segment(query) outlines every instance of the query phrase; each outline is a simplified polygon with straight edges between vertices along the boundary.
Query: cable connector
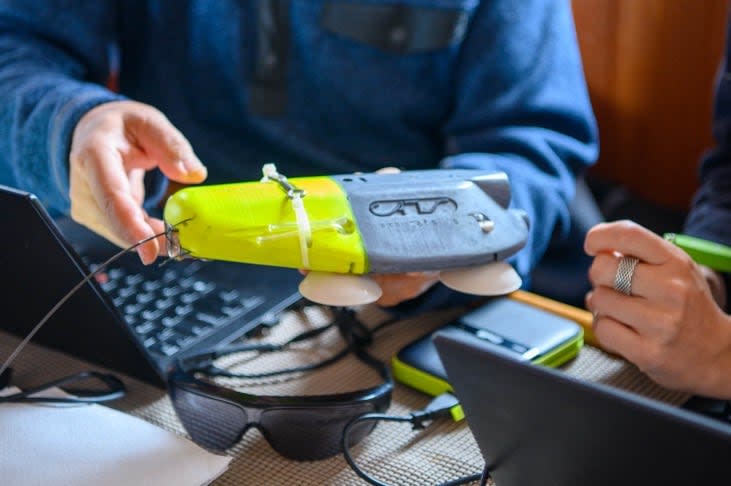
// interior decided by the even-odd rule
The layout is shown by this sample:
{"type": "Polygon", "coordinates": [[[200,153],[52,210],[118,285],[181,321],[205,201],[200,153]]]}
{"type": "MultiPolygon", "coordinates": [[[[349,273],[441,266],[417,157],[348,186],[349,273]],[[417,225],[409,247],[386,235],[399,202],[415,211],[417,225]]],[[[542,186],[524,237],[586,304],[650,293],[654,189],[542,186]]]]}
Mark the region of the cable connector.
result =
{"type": "Polygon", "coordinates": [[[452,394],[447,392],[440,395],[433,399],[424,409],[410,414],[413,430],[419,430],[423,429],[432,421],[443,416],[450,415],[453,408],[460,405],[458,399],[452,394]]]}

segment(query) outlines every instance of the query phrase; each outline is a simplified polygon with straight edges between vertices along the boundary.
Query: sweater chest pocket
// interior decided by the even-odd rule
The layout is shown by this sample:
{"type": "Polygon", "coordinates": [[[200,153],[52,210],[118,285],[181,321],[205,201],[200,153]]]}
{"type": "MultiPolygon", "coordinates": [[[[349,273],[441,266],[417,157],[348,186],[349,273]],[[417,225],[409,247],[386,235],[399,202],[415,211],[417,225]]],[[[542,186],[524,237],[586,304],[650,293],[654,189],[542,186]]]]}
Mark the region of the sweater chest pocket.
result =
{"type": "Polygon", "coordinates": [[[320,26],[324,31],[346,40],[385,52],[404,55],[437,51],[458,45],[464,37],[470,17],[477,4],[477,0],[450,0],[434,1],[418,0],[407,3],[385,0],[355,2],[338,0],[330,0],[323,4],[320,20],[320,26]]]}
{"type": "Polygon", "coordinates": [[[434,130],[447,114],[453,89],[454,76],[462,45],[468,37],[470,24],[480,0],[325,0],[316,13],[317,28],[311,44],[303,51],[308,58],[301,66],[317,83],[317,92],[327,94],[323,102],[343,112],[346,108],[372,125],[382,125],[390,122],[401,123],[405,120],[417,120],[424,130],[434,130]]]}

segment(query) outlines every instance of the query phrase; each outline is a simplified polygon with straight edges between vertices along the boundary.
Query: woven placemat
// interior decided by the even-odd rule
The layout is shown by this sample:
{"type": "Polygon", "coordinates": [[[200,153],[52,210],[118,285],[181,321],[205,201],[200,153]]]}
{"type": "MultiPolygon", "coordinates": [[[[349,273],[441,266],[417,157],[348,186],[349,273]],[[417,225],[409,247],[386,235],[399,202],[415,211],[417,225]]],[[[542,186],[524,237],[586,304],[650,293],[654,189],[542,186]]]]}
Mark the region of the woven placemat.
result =
{"type": "MultiPolygon", "coordinates": [[[[380,423],[371,434],[353,449],[355,460],[366,470],[382,481],[391,484],[420,486],[439,483],[481,471],[484,463],[477,446],[465,422],[455,423],[450,420],[442,420],[421,431],[412,431],[409,424],[380,423]]],[[[282,485],[365,484],[350,469],[341,455],[321,461],[303,462],[287,460],[274,452],[261,434],[253,429],[247,432],[241,442],[229,452],[233,459],[228,470],[215,481],[215,485],[282,485]]],[[[379,377],[371,368],[354,358],[349,357],[330,367],[286,379],[228,382],[253,394],[318,394],[356,390],[379,384],[379,377]]],[[[689,395],[665,390],[652,382],[632,365],[586,345],[577,358],[563,367],[567,373],[582,379],[601,382],[673,404],[681,404],[689,395]]],[[[14,384],[23,387],[33,386],[78,370],[100,368],[43,347],[30,344],[14,364],[14,384]]],[[[186,435],[164,391],[128,377],[128,395],[109,406],[125,411],[178,434],[186,435]]],[[[335,329],[301,345],[293,352],[270,354],[253,359],[248,355],[233,356],[225,363],[239,370],[279,369],[322,359],[342,348],[343,342],[335,329]]],[[[370,348],[372,355],[387,361],[403,346],[456,316],[456,311],[398,321],[381,329],[370,348]]],[[[310,307],[297,312],[288,312],[265,340],[280,342],[302,330],[327,324],[332,317],[326,309],[310,307]]],[[[397,384],[389,413],[403,415],[423,407],[431,400],[429,396],[397,384]]],[[[375,307],[366,307],[359,312],[361,319],[372,326],[387,320],[388,314],[375,307]]],[[[0,356],[7,356],[19,340],[0,332],[0,356]]]]}

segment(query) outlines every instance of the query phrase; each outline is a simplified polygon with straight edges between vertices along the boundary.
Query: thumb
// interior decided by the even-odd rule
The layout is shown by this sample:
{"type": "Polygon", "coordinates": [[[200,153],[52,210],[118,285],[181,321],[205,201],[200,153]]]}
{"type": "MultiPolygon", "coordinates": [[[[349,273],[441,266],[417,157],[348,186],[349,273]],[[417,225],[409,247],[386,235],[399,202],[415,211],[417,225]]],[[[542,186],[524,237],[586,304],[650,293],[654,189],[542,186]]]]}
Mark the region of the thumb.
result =
{"type": "Polygon", "coordinates": [[[207,176],[207,170],[195,154],[189,142],[182,134],[163,114],[150,106],[144,113],[136,113],[126,120],[126,125],[139,146],[149,157],[155,161],[162,172],[172,180],[183,183],[201,183],[207,176]]]}

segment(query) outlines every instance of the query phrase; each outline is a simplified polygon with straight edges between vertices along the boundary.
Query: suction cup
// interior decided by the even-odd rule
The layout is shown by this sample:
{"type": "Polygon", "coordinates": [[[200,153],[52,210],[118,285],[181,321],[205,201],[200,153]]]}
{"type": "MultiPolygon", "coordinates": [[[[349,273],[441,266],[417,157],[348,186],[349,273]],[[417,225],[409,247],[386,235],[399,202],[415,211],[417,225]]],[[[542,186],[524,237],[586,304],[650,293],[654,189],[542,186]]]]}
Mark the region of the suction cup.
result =
{"type": "Polygon", "coordinates": [[[520,288],[522,280],[512,266],[504,262],[496,262],[481,266],[440,271],[440,280],[448,287],[464,293],[490,296],[507,294],[520,288]]]}
{"type": "Polygon", "coordinates": [[[333,306],[352,306],[368,304],[377,300],[382,296],[382,291],[378,284],[369,277],[357,275],[317,272],[309,272],[299,286],[300,293],[309,300],[321,304],[333,306]]]}

